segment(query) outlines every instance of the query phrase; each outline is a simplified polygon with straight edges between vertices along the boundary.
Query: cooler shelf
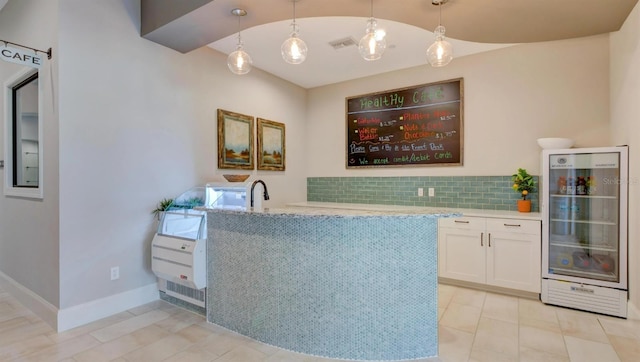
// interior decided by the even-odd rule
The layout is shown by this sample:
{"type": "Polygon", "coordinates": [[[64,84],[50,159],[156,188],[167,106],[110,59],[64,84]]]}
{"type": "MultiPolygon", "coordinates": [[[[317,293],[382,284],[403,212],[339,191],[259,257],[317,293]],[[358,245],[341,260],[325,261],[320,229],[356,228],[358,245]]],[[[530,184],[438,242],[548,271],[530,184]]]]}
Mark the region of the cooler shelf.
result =
{"type": "Polygon", "coordinates": [[[596,199],[610,199],[617,200],[617,196],[594,195],[577,195],[557,194],[550,194],[549,196],[552,198],[575,198],[596,199]]]}
{"type": "Polygon", "coordinates": [[[602,225],[606,225],[615,226],[618,224],[615,222],[604,220],[589,220],[567,219],[561,219],[551,218],[550,221],[554,222],[558,222],[579,223],[585,224],[602,225]]]}
{"type": "Polygon", "coordinates": [[[549,246],[554,247],[570,248],[579,249],[585,249],[593,251],[617,252],[617,248],[615,246],[595,245],[590,245],[570,243],[558,242],[550,242],[549,246]]]}
{"type": "Polygon", "coordinates": [[[557,274],[587,278],[599,280],[613,281],[617,281],[617,277],[614,273],[610,273],[600,272],[592,270],[586,270],[570,269],[555,267],[549,267],[551,274],[557,274]]]}

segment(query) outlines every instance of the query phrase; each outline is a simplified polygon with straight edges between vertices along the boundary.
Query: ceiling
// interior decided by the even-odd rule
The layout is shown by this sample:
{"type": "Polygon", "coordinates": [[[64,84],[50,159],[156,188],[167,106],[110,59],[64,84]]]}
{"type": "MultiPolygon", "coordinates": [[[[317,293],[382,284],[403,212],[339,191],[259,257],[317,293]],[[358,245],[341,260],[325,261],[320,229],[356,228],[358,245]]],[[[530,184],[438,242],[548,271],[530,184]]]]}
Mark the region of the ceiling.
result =
{"type": "MultiPolygon", "coordinates": [[[[434,38],[432,31],[439,23],[439,10],[442,10],[442,23],[446,28],[447,39],[453,44],[454,58],[520,43],[557,40],[602,34],[619,30],[638,0],[448,0],[442,7],[432,5],[432,0],[373,0],[373,15],[378,21],[378,27],[387,31],[387,48],[381,60],[369,62],[360,58],[356,46],[335,49],[328,44],[338,39],[351,38],[357,43],[364,34],[367,20],[371,14],[372,2],[368,0],[141,0],[142,37],[184,53],[206,46],[227,54],[235,50],[238,29],[240,29],[245,49],[252,57],[254,66],[305,88],[315,87],[410,67],[424,65],[427,71],[438,71],[426,64],[426,50],[434,38]],[[289,36],[291,20],[293,16],[293,1],[296,2],[296,21],[300,29],[300,38],[307,43],[309,50],[307,61],[298,65],[291,65],[283,61],[280,54],[281,43],[289,36]],[[242,8],[249,13],[239,20],[230,11],[235,8],[242,8]]],[[[0,11],[7,1],[0,0],[0,11]]]]}
{"type": "Polygon", "coordinates": [[[449,0],[440,7],[432,5],[432,0],[373,0],[373,16],[378,19],[378,26],[387,31],[387,49],[381,60],[368,62],[360,58],[356,46],[335,50],[328,43],[350,37],[357,43],[365,32],[366,22],[372,11],[372,2],[368,0],[296,0],[296,20],[300,30],[300,38],[307,43],[309,50],[307,61],[298,65],[291,65],[281,60],[280,49],[282,42],[289,37],[291,20],[293,16],[293,0],[189,0],[197,5],[192,9],[185,8],[185,3],[168,0],[141,0],[142,12],[143,37],[185,53],[206,45],[226,54],[235,50],[238,32],[240,28],[245,50],[252,58],[254,66],[305,88],[314,87],[415,66],[425,66],[427,71],[438,71],[426,64],[426,50],[434,39],[432,31],[438,24],[440,10],[447,37],[453,45],[454,58],[520,43],[559,40],[608,33],[619,29],[638,0],[449,0]],[[145,14],[162,15],[162,20],[152,26],[145,19],[145,14]],[[239,19],[230,12],[236,7],[247,11],[247,15],[239,19]],[[170,11],[175,11],[175,16],[168,16],[170,11]]]}
{"type": "MultiPolygon", "coordinates": [[[[300,30],[300,38],[304,40],[309,49],[307,59],[300,65],[290,65],[283,60],[280,51],[281,45],[291,34],[291,20],[280,21],[250,28],[242,31],[241,35],[245,51],[251,56],[254,66],[305,88],[310,88],[421,65],[429,67],[426,62],[426,50],[434,40],[433,33],[418,27],[402,23],[382,19],[378,19],[378,28],[384,28],[387,33],[387,48],[381,59],[374,61],[367,61],[360,57],[357,44],[364,33],[368,18],[350,17],[297,18],[296,22],[300,30]],[[356,45],[334,49],[329,42],[352,37],[356,45]]],[[[448,39],[452,43],[455,57],[458,57],[508,46],[504,44],[485,44],[448,39]]],[[[236,49],[237,33],[207,45],[223,53],[228,54],[236,49]]]]}

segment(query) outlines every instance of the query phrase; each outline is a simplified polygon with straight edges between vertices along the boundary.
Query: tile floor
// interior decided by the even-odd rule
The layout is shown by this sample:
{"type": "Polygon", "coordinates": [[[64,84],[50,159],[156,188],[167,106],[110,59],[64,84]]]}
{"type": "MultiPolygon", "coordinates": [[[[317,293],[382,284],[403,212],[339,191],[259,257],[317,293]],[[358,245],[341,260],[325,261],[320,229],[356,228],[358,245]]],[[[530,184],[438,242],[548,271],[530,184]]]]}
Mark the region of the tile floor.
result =
{"type": "MultiPolygon", "coordinates": [[[[162,301],[154,302],[66,332],[57,333],[8,294],[0,289],[0,361],[64,361],[68,362],[127,361],[163,361],[268,362],[328,362],[337,360],[302,355],[262,344],[207,323],[204,318],[162,301]]],[[[536,301],[444,285],[439,286],[440,358],[413,361],[431,361],[565,361],[588,362],[640,361],[640,321],[621,319],[548,306],[536,301]]]]}

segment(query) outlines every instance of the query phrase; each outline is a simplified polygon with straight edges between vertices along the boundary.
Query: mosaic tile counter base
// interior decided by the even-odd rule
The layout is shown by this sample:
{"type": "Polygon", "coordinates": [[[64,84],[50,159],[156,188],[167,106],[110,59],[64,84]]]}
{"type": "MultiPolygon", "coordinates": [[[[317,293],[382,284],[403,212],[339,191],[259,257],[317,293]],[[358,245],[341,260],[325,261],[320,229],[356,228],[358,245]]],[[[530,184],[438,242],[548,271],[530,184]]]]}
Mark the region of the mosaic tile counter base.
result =
{"type": "Polygon", "coordinates": [[[361,360],[396,360],[432,357],[437,355],[437,218],[442,215],[346,216],[274,214],[210,211],[208,215],[208,266],[207,317],[208,321],[262,342],[293,351],[324,357],[361,360]]]}

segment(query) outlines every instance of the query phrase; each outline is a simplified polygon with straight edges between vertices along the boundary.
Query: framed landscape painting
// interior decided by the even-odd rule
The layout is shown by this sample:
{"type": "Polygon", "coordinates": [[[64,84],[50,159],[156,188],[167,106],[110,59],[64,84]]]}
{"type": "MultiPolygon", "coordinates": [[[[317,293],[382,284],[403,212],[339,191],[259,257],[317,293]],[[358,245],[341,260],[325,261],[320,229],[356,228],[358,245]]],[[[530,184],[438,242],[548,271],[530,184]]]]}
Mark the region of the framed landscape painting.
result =
{"type": "Polygon", "coordinates": [[[254,155],[253,142],[254,118],[249,116],[220,109],[218,109],[218,168],[223,169],[245,169],[250,170],[254,169],[254,155]]]}
{"type": "Polygon", "coordinates": [[[257,143],[258,151],[257,161],[258,163],[257,170],[266,170],[285,171],[285,125],[281,123],[276,122],[260,118],[257,118],[257,129],[258,139],[257,143]]]}

